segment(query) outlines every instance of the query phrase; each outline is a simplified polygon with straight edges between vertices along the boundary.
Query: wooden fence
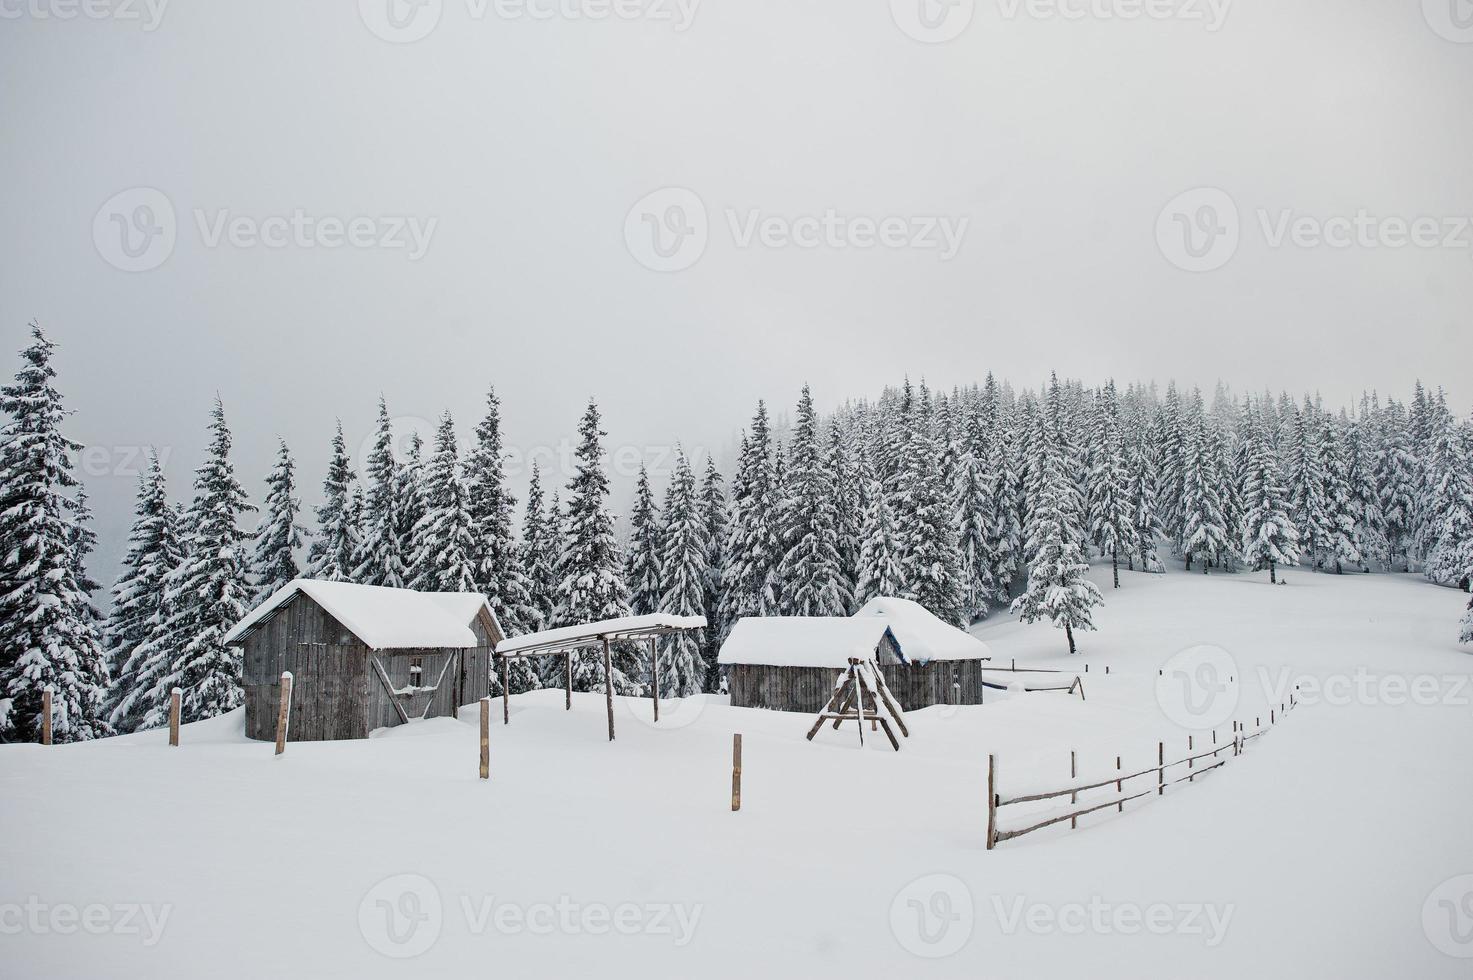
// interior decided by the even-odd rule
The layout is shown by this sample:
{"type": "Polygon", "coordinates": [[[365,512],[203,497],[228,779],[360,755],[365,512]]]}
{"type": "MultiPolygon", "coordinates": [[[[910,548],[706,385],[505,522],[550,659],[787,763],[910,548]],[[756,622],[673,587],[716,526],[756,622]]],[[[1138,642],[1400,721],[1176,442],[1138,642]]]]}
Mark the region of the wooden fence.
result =
{"type": "MultiPolygon", "coordinates": [[[[1036,792],[1006,798],[999,793],[997,755],[988,755],[988,807],[986,847],[989,851],[1001,843],[1069,820],[1071,829],[1077,828],[1079,817],[1113,807],[1123,814],[1125,803],[1152,795],[1163,795],[1168,786],[1191,781],[1241,755],[1247,742],[1261,737],[1298,704],[1291,693],[1289,701],[1270,711],[1269,725],[1261,726],[1261,717],[1254,720],[1255,729],[1250,735],[1241,724],[1234,720],[1231,741],[1218,743],[1215,731],[1211,733],[1212,747],[1199,752],[1195,751],[1195,736],[1188,736],[1188,755],[1167,762],[1164,742],[1158,742],[1157,765],[1129,773],[1120,772],[1121,756],[1116,756],[1116,773],[1108,778],[1073,784],[1061,789],[1036,792]],[[1064,798],[1069,797],[1070,810],[1048,816],[1030,825],[1012,829],[1001,829],[998,824],[1000,810],[1010,806],[1064,798]],[[1080,794],[1113,786],[1116,796],[1077,809],[1080,794]],[[1142,790],[1126,790],[1125,783],[1155,774],[1155,781],[1142,790]],[[1188,768],[1185,774],[1167,774],[1180,765],[1188,768]]],[[[1071,776],[1077,777],[1075,754],[1071,752],[1071,776]]]]}

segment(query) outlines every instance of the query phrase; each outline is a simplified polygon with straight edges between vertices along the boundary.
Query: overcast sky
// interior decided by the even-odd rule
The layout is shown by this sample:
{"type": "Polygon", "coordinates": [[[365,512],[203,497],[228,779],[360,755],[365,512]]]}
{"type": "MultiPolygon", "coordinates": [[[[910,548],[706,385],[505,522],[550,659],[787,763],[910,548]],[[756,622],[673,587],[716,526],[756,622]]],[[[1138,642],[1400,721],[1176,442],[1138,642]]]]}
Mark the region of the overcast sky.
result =
{"type": "Polygon", "coordinates": [[[177,496],[186,497],[216,390],[235,430],[238,468],[256,499],[279,433],[294,448],[309,503],[316,499],[335,416],[355,449],[369,433],[380,391],[396,416],[431,420],[448,407],[468,433],[490,382],[502,393],[508,442],[521,453],[566,442],[589,395],[599,397],[613,447],[726,449],[760,397],[786,408],[806,380],[825,409],[910,374],[946,388],[994,372],[1024,386],[1060,374],[1321,392],[1338,405],[1370,386],[1404,397],[1416,377],[1447,386],[1460,414],[1473,407],[1473,230],[1472,19],[1465,0],[1148,0],[682,0],[366,0],[96,5],[86,13],[68,0],[0,0],[0,350],[18,349],[34,316],[54,337],[74,437],[96,450],[87,469],[103,541],[95,571],[110,582],[132,508],[135,446],[160,446],[177,496]]]}

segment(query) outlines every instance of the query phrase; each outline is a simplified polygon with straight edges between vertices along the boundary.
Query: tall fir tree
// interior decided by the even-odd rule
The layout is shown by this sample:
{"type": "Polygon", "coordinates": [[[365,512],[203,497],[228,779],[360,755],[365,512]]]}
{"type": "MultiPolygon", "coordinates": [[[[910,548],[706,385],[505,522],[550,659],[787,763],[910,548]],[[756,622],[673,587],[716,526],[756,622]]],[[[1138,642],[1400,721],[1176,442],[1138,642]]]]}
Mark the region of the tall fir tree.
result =
{"type": "Polygon", "coordinates": [[[914,398],[907,380],[901,408],[903,433],[901,477],[892,485],[891,493],[898,522],[898,560],[902,574],[901,597],[914,600],[945,622],[960,626],[968,625],[964,612],[954,516],[938,472],[938,455],[933,438],[928,396],[924,389],[914,398]]]}
{"type": "Polygon", "coordinates": [[[993,477],[986,467],[992,455],[981,412],[975,406],[966,413],[953,476],[953,509],[956,517],[963,600],[963,619],[969,622],[986,616],[998,590],[993,575],[994,556],[991,552],[996,503],[993,497],[993,477]]]}
{"type": "Polygon", "coordinates": [[[316,508],[318,530],[311,543],[308,556],[308,571],[312,578],[330,581],[352,581],[355,567],[354,554],[360,544],[361,532],[355,512],[353,494],[356,489],[356,476],[349,459],[340,421],[338,421],[332,444],[327,474],[323,484],[323,503],[316,508]]]}
{"type": "Polygon", "coordinates": [[[404,586],[407,576],[406,561],[401,545],[397,465],[394,457],[392,424],[385,401],[381,396],[379,404],[378,424],[373,446],[366,461],[365,476],[368,486],[362,521],[362,535],[355,553],[353,579],[363,584],[398,588],[404,586]]]}
{"type": "Polygon", "coordinates": [[[1362,559],[1356,543],[1357,533],[1347,459],[1338,427],[1328,414],[1322,419],[1319,443],[1320,470],[1323,480],[1324,522],[1320,529],[1323,562],[1332,566],[1338,575],[1348,566],[1358,566],[1362,559]]]}
{"type": "Polygon", "coordinates": [[[1114,588],[1120,588],[1120,557],[1133,551],[1135,527],[1131,496],[1130,475],[1126,464],[1124,439],[1121,432],[1117,389],[1112,379],[1096,400],[1096,423],[1094,430],[1097,443],[1093,452],[1088,509],[1089,534],[1100,554],[1111,557],[1114,588]]]}
{"type": "Polygon", "coordinates": [[[35,740],[41,728],[43,691],[53,690],[52,727],[54,741],[65,742],[93,739],[111,733],[102,711],[108,670],[90,595],[86,592],[77,547],[87,531],[77,525],[74,494],[79,487],[69,456],[82,448],[60,431],[66,414],[51,362],[55,347],[35,321],[30,322],[31,344],[21,352],[22,364],[13,383],[0,388],[0,409],[9,419],[0,435],[0,694],[7,703],[0,712],[0,735],[22,741],[35,740]]]}
{"type": "Polygon", "coordinates": [[[1254,417],[1250,417],[1245,440],[1246,468],[1243,489],[1244,517],[1242,531],[1243,561],[1252,569],[1269,568],[1271,582],[1276,584],[1278,567],[1297,565],[1298,533],[1290,516],[1290,505],[1279,475],[1278,465],[1271,447],[1267,443],[1266,428],[1254,417]]]}
{"type": "Polygon", "coordinates": [[[1164,566],[1158,555],[1158,545],[1165,532],[1160,520],[1157,499],[1157,483],[1151,445],[1143,438],[1132,454],[1130,463],[1131,483],[1131,515],[1135,548],[1143,572],[1164,573],[1164,566]]]}
{"type": "MultiPolygon", "coordinates": [[[[695,476],[685,455],[679,451],[665,513],[665,523],[659,538],[661,548],[660,579],[666,587],[659,601],[660,611],[680,616],[701,616],[705,612],[709,554],[706,522],[697,490],[695,476]]],[[[702,651],[704,630],[677,632],[666,641],[659,682],[661,696],[684,697],[701,693],[709,672],[702,651]]]]}
{"type": "Polygon", "coordinates": [[[148,696],[168,669],[172,660],[156,641],[165,637],[171,609],[167,596],[170,574],[183,563],[184,551],[180,536],[180,516],[168,497],[165,477],[156,452],[151,452],[148,468],[140,478],[135,514],[121,573],[112,590],[113,605],[105,631],[111,682],[106,703],[108,723],[118,732],[134,732],[142,721],[148,696]]]}
{"type": "MultiPolygon", "coordinates": [[[[595,402],[591,399],[579,425],[580,441],[576,451],[576,473],[568,485],[567,523],[560,567],[558,618],[561,625],[594,622],[628,615],[627,588],[622,576],[622,562],[608,506],[609,482],[603,468],[604,449],[601,440],[607,434],[600,429],[601,417],[595,402]]],[[[574,687],[581,691],[605,691],[603,663],[593,653],[586,652],[574,658],[574,687]]],[[[615,693],[635,694],[640,688],[631,675],[638,670],[638,659],[622,650],[613,667],[612,677],[615,693]]]]}
{"type": "Polygon", "coordinates": [[[781,548],[777,522],[776,477],[770,426],[765,404],[760,401],[750,431],[744,442],[733,489],[732,510],[726,549],[727,562],[724,575],[726,607],[722,619],[728,628],[742,616],[771,616],[780,614],[777,582],[781,548]]]}
{"type": "Polygon", "coordinates": [[[242,705],[240,651],[223,643],[225,634],[245,615],[251,591],[247,578],[246,532],[239,525],[244,514],[255,510],[235,476],[230,457],[232,437],[225,419],[222,401],[216,397],[209,428],[212,438],[204,463],[196,470],[195,495],[186,519],[188,534],[185,559],[171,578],[172,609],[169,630],[177,640],[177,655],[150,695],[150,717],[145,722],[148,728],[163,710],[163,700],[173,686],[182,689],[181,715],[186,722],[211,718],[242,705]]]}
{"type": "Polygon", "coordinates": [[[256,532],[252,581],[255,588],[255,601],[260,602],[301,575],[295,554],[303,543],[305,530],[297,522],[302,505],[295,493],[295,465],[285,441],[279,440],[277,461],[266,481],[267,490],[262,521],[256,532]]]}
{"type": "Polygon", "coordinates": [[[1448,417],[1431,437],[1427,466],[1430,474],[1429,491],[1426,502],[1429,546],[1426,570],[1427,579],[1440,584],[1468,590],[1473,573],[1473,426],[1458,426],[1448,417]]]}
{"type": "MultiPolygon", "coordinates": [[[[533,598],[524,554],[516,539],[514,528],[516,499],[509,488],[506,472],[500,401],[493,388],[488,390],[486,412],[475,431],[475,441],[466,458],[465,474],[468,485],[468,510],[472,533],[471,557],[476,590],[484,594],[502,626],[510,635],[535,631],[545,614],[533,598]]],[[[528,666],[524,660],[512,664],[515,675],[528,666]]],[[[524,683],[513,676],[513,690],[521,689],[524,683]]]]}
{"type": "Polygon", "coordinates": [[[539,466],[534,461],[531,475],[525,509],[520,547],[528,583],[528,604],[533,616],[526,626],[529,633],[549,628],[556,606],[557,572],[560,535],[555,514],[544,512],[544,497],[539,466]]]}
{"type": "Polygon", "coordinates": [[[781,534],[785,549],[778,570],[783,584],[788,616],[839,616],[847,614],[852,597],[843,576],[839,546],[833,487],[818,429],[819,423],[809,388],[805,384],[798,404],[786,482],[787,498],[781,512],[782,523],[781,534]]]}
{"type": "Polygon", "coordinates": [[[712,458],[708,454],[700,492],[700,505],[707,548],[704,588],[704,615],[708,622],[704,635],[703,657],[706,665],[705,690],[716,691],[720,688],[718,658],[720,643],[725,631],[722,596],[727,526],[727,502],[722,477],[712,458]]]}
{"type": "Polygon", "coordinates": [[[476,547],[468,505],[468,492],[462,480],[453,420],[448,411],[443,414],[437,430],[433,452],[423,470],[423,510],[412,536],[420,550],[413,556],[412,565],[418,573],[412,587],[425,592],[478,592],[473,554],[476,547]]]}
{"type": "Polygon", "coordinates": [[[652,492],[646,467],[641,463],[636,490],[635,502],[630,519],[630,536],[625,558],[625,580],[629,588],[629,604],[632,614],[643,615],[662,611],[660,604],[664,594],[661,573],[662,562],[661,517],[652,492]]]}
{"type": "Polygon", "coordinates": [[[404,587],[414,588],[414,583],[426,576],[426,570],[416,565],[417,559],[426,552],[420,533],[424,526],[423,521],[427,508],[425,477],[425,455],[423,438],[417,430],[408,434],[404,462],[396,468],[394,484],[396,527],[400,552],[404,565],[404,587]]]}

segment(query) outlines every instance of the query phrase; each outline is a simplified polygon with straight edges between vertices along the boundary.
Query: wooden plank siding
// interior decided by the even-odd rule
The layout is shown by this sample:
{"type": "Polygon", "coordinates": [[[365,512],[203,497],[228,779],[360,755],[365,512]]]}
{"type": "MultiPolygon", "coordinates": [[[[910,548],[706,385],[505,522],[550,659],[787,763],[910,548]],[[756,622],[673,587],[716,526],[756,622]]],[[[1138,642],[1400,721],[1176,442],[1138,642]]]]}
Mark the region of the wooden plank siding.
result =
{"type": "MultiPolygon", "coordinates": [[[[751,707],[816,714],[826,704],[842,672],[839,668],[799,667],[736,664],[726,667],[731,704],[736,707],[751,707]]],[[[924,665],[882,664],[880,669],[887,685],[903,710],[913,710],[937,704],[981,704],[983,696],[982,661],[933,661],[924,665]]]]}

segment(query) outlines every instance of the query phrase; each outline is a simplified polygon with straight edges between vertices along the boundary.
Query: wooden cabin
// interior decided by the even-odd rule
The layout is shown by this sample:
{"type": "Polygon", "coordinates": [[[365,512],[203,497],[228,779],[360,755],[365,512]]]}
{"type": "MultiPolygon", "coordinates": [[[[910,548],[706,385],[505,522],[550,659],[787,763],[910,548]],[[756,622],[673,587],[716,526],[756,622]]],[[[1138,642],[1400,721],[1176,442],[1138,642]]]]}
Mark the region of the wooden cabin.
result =
{"type": "Polygon", "coordinates": [[[948,625],[911,600],[876,597],[852,617],[746,617],[735,623],[717,658],[726,671],[731,705],[810,713],[822,710],[851,657],[875,663],[904,711],[939,704],[979,704],[983,695],[983,662],[989,659],[986,645],[961,629],[948,625]]]}
{"type": "Polygon", "coordinates": [[[274,740],[282,671],[293,673],[289,741],[366,738],[376,728],[392,727],[415,719],[455,715],[459,707],[489,694],[493,649],[505,637],[483,595],[467,593],[428,593],[339,582],[299,579],[278,590],[232,629],[224,641],[242,650],[247,737],[274,740]]]}

